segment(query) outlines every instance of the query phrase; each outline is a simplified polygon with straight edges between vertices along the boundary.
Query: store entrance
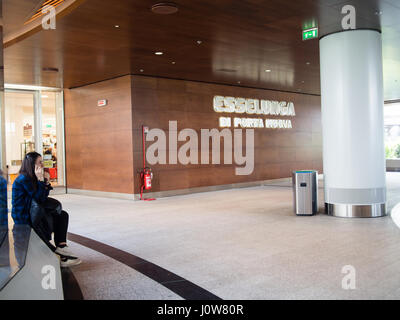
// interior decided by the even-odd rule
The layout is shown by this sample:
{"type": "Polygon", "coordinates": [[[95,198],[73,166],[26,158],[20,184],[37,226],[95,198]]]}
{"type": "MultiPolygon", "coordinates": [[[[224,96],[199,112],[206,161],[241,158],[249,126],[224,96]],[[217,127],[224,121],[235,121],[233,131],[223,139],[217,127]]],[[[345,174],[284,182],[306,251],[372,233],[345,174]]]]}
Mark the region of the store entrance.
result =
{"type": "Polygon", "coordinates": [[[43,161],[45,170],[49,172],[52,185],[55,187],[61,187],[65,186],[64,179],[63,127],[63,117],[62,92],[58,91],[42,91],[6,90],[5,95],[5,112],[4,116],[5,136],[5,152],[6,170],[9,186],[10,187],[17,176],[23,159],[27,153],[35,151],[43,155],[43,161]]]}

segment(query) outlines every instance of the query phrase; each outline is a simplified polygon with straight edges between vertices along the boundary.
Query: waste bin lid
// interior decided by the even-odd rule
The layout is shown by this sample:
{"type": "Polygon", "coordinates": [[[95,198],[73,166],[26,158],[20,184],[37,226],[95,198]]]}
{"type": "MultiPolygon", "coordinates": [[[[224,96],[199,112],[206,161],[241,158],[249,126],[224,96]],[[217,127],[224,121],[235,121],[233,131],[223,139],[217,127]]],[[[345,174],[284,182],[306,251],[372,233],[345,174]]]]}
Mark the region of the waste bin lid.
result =
{"type": "Polygon", "coordinates": [[[314,170],[298,170],[300,171],[295,171],[295,173],[313,173],[317,171],[314,170]]]}

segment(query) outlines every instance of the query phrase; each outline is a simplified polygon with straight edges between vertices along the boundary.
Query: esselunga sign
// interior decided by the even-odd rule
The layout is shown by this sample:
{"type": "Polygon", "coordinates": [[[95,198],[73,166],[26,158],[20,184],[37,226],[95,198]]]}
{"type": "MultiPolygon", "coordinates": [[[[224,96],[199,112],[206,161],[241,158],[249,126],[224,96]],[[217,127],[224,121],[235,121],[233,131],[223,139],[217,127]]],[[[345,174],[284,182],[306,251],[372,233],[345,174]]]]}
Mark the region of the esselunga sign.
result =
{"type": "MultiPolygon", "coordinates": [[[[214,96],[214,111],[220,113],[230,113],[254,115],[266,115],[277,116],[292,117],[296,116],[294,104],[293,102],[263,100],[218,96],[214,96]]],[[[269,119],[257,118],[235,117],[220,117],[219,122],[220,127],[232,127],[239,128],[237,127],[246,128],[268,128],[291,129],[292,127],[291,119],[269,119]]]]}

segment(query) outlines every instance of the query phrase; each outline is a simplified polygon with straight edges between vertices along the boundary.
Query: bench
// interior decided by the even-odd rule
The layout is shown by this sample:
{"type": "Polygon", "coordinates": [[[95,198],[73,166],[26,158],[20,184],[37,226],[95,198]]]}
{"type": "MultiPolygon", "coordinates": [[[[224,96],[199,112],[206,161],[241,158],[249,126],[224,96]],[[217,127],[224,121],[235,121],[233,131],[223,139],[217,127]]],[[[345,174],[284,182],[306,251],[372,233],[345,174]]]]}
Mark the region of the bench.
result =
{"type": "Polygon", "coordinates": [[[0,242],[0,300],[64,300],[59,258],[54,254],[29,226],[25,225],[14,225],[12,230],[7,230],[5,226],[1,227],[0,242]]]}

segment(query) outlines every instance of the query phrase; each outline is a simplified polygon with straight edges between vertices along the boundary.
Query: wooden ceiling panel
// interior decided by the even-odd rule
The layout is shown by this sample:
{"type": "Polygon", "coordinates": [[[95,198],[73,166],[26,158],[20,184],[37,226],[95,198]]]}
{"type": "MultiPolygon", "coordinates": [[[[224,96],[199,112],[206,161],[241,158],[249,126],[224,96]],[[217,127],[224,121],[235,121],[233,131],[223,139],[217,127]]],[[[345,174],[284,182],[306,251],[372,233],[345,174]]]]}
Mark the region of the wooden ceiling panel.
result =
{"type": "Polygon", "coordinates": [[[3,0],[3,9],[4,17],[3,15],[4,27],[4,33],[8,34],[12,33],[23,26],[26,20],[30,18],[35,11],[40,5],[41,0],[23,0],[5,1],[3,0]]]}
{"type": "MultiPolygon", "coordinates": [[[[393,0],[357,0],[353,1],[331,0],[266,0],[175,0],[180,11],[171,15],[158,15],[151,12],[150,7],[157,2],[148,0],[86,0],[72,12],[57,21],[57,29],[52,31],[41,31],[5,49],[5,75],[7,83],[19,83],[52,86],[75,87],[127,74],[138,74],[245,86],[315,94],[320,94],[319,75],[319,47],[318,40],[301,41],[302,24],[311,20],[316,21],[322,35],[340,30],[341,8],[344,4],[353,3],[359,10],[357,21],[361,27],[391,27],[392,39],[397,39],[400,34],[400,27],[396,20],[396,14],[400,14],[400,9],[393,4],[393,0]],[[45,67],[59,68],[59,72],[54,74],[42,72],[45,67]],[[163,51],[163,56],[155,56],[154,51],[163,51]],[[375,10],[383,10],[383,15],[376,15],[375,10]]],[[[391,43],[398,49],[400,45],[391,43]]]]}

